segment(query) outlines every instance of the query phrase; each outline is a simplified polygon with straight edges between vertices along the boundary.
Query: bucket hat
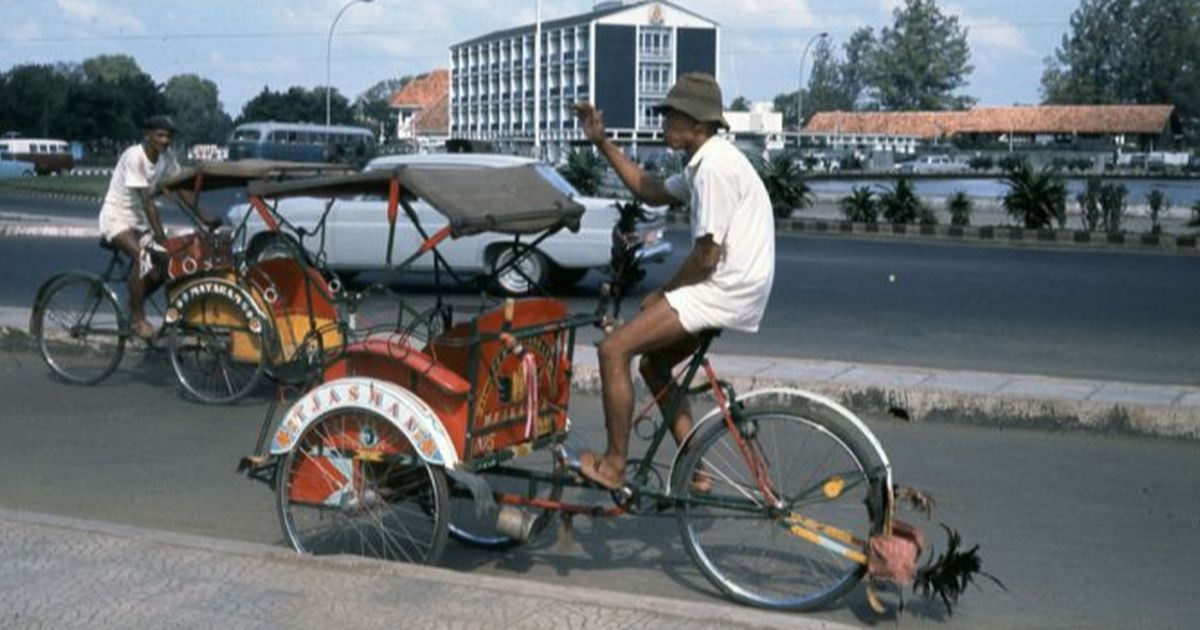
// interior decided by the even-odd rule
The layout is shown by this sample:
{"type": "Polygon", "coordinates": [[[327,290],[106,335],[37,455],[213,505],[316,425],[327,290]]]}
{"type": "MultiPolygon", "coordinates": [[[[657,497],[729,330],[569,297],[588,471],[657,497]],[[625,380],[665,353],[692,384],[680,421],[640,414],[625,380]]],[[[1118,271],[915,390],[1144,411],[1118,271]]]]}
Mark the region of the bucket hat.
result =
{"type": "Polygon", "coordinates": [[[657,113],[664,113],[670,110],[676,110],[686,114],[700,122],[714,122],[728,130],[729,125],[723,116],[723,101],[719,85],[711,75],[697,72],[682,75],[670,89],[664,101],[652,109],[657,113]]]}

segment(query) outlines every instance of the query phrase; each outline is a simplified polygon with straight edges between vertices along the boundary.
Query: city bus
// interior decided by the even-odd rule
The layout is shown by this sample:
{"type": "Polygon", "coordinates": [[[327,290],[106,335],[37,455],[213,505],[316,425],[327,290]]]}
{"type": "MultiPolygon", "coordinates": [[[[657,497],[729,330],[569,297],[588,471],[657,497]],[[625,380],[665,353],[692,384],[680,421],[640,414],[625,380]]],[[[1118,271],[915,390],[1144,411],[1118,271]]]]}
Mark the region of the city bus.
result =
{"type": "Polygon", "coordinates": [[[54,139],[28,138],[14,138],[6,137],[0,139],[0,153],[10,154],[13,159],[34,164],[36,173],[40,175],[51,173],[59,173],[71,170],[74,166],[74,160],[69,145],[66,141],[54,139]]]}
{"type": "Polygon", "coordinates": [[[369,158],[373,153],[375,140],[371,131],[362,127],[334,125],[330,126],[301,123],[270,122],[249,122],[238,125],[231,134],[228,144],[228,160],[235,160],[252,158],[307,162],[342,162],[369,158]]]}

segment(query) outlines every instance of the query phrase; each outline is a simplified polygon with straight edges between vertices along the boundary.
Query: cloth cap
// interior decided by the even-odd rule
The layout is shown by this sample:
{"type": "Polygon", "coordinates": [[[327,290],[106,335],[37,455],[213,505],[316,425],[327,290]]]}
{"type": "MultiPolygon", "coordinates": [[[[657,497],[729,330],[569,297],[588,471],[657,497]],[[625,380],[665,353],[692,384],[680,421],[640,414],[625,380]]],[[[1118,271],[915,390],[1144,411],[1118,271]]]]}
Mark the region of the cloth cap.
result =
{"type": "Polygon", "coordinates": [[[172,132],[177,131],[170,117],[165,115],[154,115],[146,118],[144,121],[143,129],[147,131],[156,130],[164,130],[172,132]]]}
{"type": "Polygon", "coordinates": [[[653,108],[656,113],[664,113],[670,110],[676,110],[686,114],[700,122],[714,122],[728,130],[729,125],[723,116],[723,101],[719,85],[711,75],[703,73],[689,73],[680,77],[669,91],[665,100],[653,108]]]}

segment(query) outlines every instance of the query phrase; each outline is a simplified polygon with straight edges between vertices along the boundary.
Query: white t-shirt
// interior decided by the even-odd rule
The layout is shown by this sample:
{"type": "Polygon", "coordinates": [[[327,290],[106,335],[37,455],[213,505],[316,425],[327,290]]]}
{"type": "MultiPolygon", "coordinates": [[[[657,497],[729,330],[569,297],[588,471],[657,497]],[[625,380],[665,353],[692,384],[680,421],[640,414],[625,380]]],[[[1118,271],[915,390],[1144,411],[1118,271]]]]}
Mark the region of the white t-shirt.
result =
{"type": "Polygon", "coordinates": [[[156,162],[150,162],[141,143],[127,148],[121,155],[115,167],[99,216],[100,229],[105,238],[110,240],[122,232],[132,228],[147,230],[148,225],[140,197],[140,189],[153,188],[166,177],[179,170],[178,164],[169,153],[162,153],[156,162]]]}
{"type": "Polygon", "coordinates": [[[666,298],[679,315],[685,329],[693,333],[712,328],[726,328],[748,332],[756,332],[765,311],[772,285],[775,265],[774,217],[768,193],[753,166],[740,150],[723,138],[713,137],[706,141],[690,160],[682,173],[670,177],[664,184],[671,195],[689,204],[691,225],[694,240],[711,234],[713,242],[721,247],[721,258],[712,275],[700,283],[678,288],[667,293],[666,298]]]}

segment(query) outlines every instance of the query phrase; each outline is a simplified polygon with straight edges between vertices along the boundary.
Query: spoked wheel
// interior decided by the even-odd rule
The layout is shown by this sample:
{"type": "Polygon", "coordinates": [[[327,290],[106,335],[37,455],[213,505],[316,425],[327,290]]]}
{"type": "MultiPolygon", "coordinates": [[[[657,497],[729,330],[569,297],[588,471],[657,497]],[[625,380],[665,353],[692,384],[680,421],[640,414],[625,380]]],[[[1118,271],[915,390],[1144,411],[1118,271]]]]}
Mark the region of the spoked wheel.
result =
{"type": "Polygon", "coordinates": [[[178,381],[190,395],[202,402],[213,404],[231,403],[241,399],[253,389],[262,375],[269,356],[265,322],[246,315],[230,298],[219,294],[211,294],[190,302],[170,327],[169,346],[171,359],[178,381]]]}
{"type": "Polygon", "coordinates": [[[292,451],[287,455],[277,476],[276,500],[284,535],[298,552],[316,554],[351,554],[423,564],[435,564],[443,551],[447,535],[449,493],[443,470],[425,462],[405,436],[383,417],[367,410],[335,410],[315,420],[301,435],[292,451]]]}
{"type": "Polygon", "coordinates": [[[83,276],[67,276],[55,280],[44,292],[34,311],[33,326],[40,352],[47,364],[56,375],[71,383],[87,385],[95,384],[109,375],[118,365],[123,355],[125,340],[126,318],[115,298],[103,283],[96,279],[83,276]]]}
{"type": "Polygon", "coordinates": [[[853,588],[865,571],[864,565],[798,536],[791,528],[799,517],[851,534],[859,551],[869,535],[882,530],[885,474],[875,452],[857,431],[840,428],[816,414],[798,415],[794,410],[766,409],[748,413],[738,432],[742,442],[764,466],[769,489],[778,499],[775,505],[765,499],[740,445],[723,420],[717,420],[690,441],[673,478],[673,493],[680,498],[677,519],[688,553],[704,575],[725,594],[738,602],[771,609],[806,610],[828,604],[853,588]],[[703,492],[702,481],[707,479],[712,489],[703,492]]]}
{"type": "MultiPolygon", "coordinates": [[[[527,542],[501,533],[496,529],[496,512],[488,511],[479,515],[471,490],[461,485],[455,484],[452,479],[449,534],[455,540],[466,545],[501,550],[527,542]]],[[[561,472],[548,450],[527,458],[529,469],[545,470],[551,467],[552,481],[483,472],[482,476],[495,493],[555,501],[561,499],[563,488],[561,472]],[[543,466],[538,460],[544,457],[545,461],[543,466]]],[[[556,511],[527,506],[519,506],[534,519],[530,532],[531,537],[537,536],[553,522],[556,511]]]]}

